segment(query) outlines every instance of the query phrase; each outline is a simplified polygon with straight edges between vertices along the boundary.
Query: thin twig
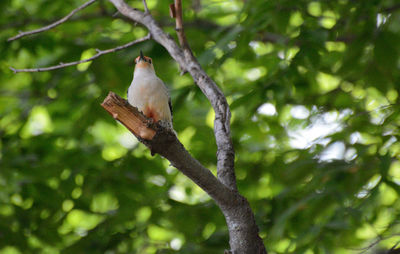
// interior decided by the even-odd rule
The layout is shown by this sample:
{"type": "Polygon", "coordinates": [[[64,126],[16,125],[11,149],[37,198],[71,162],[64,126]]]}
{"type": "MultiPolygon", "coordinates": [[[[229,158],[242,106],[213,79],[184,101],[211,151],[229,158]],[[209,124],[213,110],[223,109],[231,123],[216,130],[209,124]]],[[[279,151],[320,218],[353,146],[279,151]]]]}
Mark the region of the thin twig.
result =
{"type": "Polygon", "coordinates": [[[146,14],[150,12],[149,11],[146,0],[143,0],[144,9],[146,14]]]}
{"type": "Polygon", "coordinates": [[[94,60],[102,55],[118,51],[127,48],[136,44],[150,39],[151,35],[149,34],[144,37],[128,43],[111,49],[103,50],[96,49],[97,53],[93,56],[89,58],[78,61],[71,62],[65,63],[61,63],[58,65],[47,67],[40,68],[24,69],[16,69],[12,67],[9,68],[15,73],[24,72],[36,72],[49,71],[67,67],[70,66],[76,65],[94,60]]]}
{"type": "MultiPolygon", "coordinates": [[[[181,0],[176,0],[173,2],[175,3],[170,5],[170,16],[174,18],[175,18],[176,24],[175,30],[176,30],[179,42],[183,50],[185,57],[188,61],[196,61],[194,57],[193,53],[190,47],[185,34],[184,31],[183,25],[182,4],[181,0]]],[[[185,74],[188,70],[181,66],[181,75],[185,74]]]]}
{"type": "Polygon", "coordinates": [[[57,21],[53,23],[38,29],[33,30],[24,32],[19,32],[19,34],[15,36],[8,39],[9,42],[20,38],[25,36],[34,34],[39,33],[44,31],[49,30],[63,23],[69,19],[72,16],[79,11],[85,8],[95,2],[97,0],[89,0],[89,1],[85,3],[77,8],[71,11],[68,15],[57,21]]]}
{"type": "MultiPolygon", "coordinates": [[[[362,251],[358,253],[360,254],[363,254],[368,252],[374,247],[381,242],[385,240],[389,239],[393,237],[399,236],[400,234],[396,233],[393,234],[388,236],[377,235],[377,236],[372,243],[371,242],[368,246],[360,248],[350,248],[350,250],[357,251],[362,251]]],[[[389,251],[388,253],[390,253],[390,250],[395,249],[398,245],[400,242],[397,242],[389,251]]]]}
{"type": "Polygon", "coordinates": [[[396,241],[398,242],[389,250],[388,250],[386,254],[396,253],[400,252],[400,249],[396,249],[397,247],[400,243],[400,241],[396,241]]]}
{"type": "Polygon", "coordinates": [[[180,44],[184,50],[186,50],[191,51],[184,32],[183,23],[182,7],[182,3],[181,0],[175,0],[175,14],[176,26],[176,30],[180,44]]]}

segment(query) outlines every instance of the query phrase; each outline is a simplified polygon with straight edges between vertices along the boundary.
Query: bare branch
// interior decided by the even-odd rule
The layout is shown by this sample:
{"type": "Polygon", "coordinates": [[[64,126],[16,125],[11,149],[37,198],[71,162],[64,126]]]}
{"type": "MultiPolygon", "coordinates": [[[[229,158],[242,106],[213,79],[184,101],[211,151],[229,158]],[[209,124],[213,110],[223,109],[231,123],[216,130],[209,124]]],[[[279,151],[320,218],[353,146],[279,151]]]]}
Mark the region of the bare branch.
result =
{"type": "Polygon", "coordinates": [[[254,216],[250,208],[248,201],[235,190],[229,188],[218,180],[212,173],[193,157],[189,153],[184,147],[173,132],[155,123],[150,122],[147,118],[125,100],[114,93],[110,92],[101,105],[115,119],[119,121],[138,138],[138,140],[147,146],[153,154],[158,153],[171,162],[171,164],[194,182],[208,194],[220,207],[226,218],[229,230],[231,236],[230,243],[233,249],[232,253],[254,254],[253,253],[265,254],[267,253],[261,239],[258,235],[258,229],[255,223],[254,216]]]}
{"type": "MultiPolygon", "coordinates": [[[[40,25],[46,25],[46,24],[55,22],[59,19],[51,19],[51,21],[48,20],[50,19],[45,19],[33,17],[31,17],[25,19],[21,21],[13,21],[7,24],[4,24],[0,26],[0,30],[3,30],[13,28],[18,28],[24,26],[28,24],[33,25],[31,24],[40,25]]],[[[77,16],[74,16],[69,19],[69,23],[70,22],[84,21],[92,19],[110,18],[111,14],[101,11],[103,12],[99,12],[89,13],[77,16]]]]}
{"type": "Polygon", "coordinates": [[[34,34],[39,33],[44,31],[49,30],[63,23],[69,19],[72,16],[79,11],[87,7],[96,1],[97,0],[89,0],[89,1],[80,6],[72,11],[66,16],[59,20],[53,23],[38,29],[33,30],[24,32],[19,32],[19,34],[15,36],[8,39],[9,42],[15,40],[25,36],[34,34]]]}
{"type": "Polygon", "coordinates": [[[16,69],[12,67],[9,68],[15,73],[24,72],[38,72],[49,71],[67,67],[70,66],[76,65],[94,60],[102,55],[115,52],[129,47],[141,42],[148,40],[152,37],[151,36],[150,33],[144,37],[128,43],[111,49],[104,50],[96,49],[97,53],[93,56],[87,59],[65,63],[61,63],[58,65],[47,67],[40,68],[22,69],[16,69]]]}
{"type": "Polygon", "coordinates": [[[122,0],[110,0],[121,14],[147,27],[151,34],[153,39],[162,45],[178,63],[181,69],[187,70],[191,74],[192,78],[209,100],[215,112],[214,131],[218,150],[217,153],[217,165],[218,177],[220,181],[230,188],[236,189],[236,179],[234,169],[234,151],[232,141],[230,135],[230,121],[231,115],[228,104],[224,95],[220,89],[216,84],[206,73],[202,68],[196,58],[186,50],[182,50],[176,43],[171,36],[167,35],[160,27],[151,15],[145,15],[144,13],[132,8],[122,0]]]}
{"type": "Polygon", "coordinates": [[[186,36],[184,32],[183,23],[182,4],[181,0],[175,0],[175,6],[174,4],[175,10],[176,30],[180,44],[184,49],[185,50],[189,50],[191,54],[192,53],[189,46],[186,36]]]}
{"type": "Polygon", "coordinates": [[[145,13],[149,13],[149,11],[146,0],[143,0],[143,2],[145,13]]]}
{"type": "MultiPolygon", "coordinates": [[[[196,58],[191,54],[186,54],[190,51],[182,49],[178,46],[172,37],[164,32],[152,16],[132,8],[123,0],[109,0],[117,9],[121,14],[147,27],[155,41],[162,45],[177,62],[180,66],[180,68],[188,71],[196,84],[209,100],[215,112],[214,129],[215,136],[218,149],[217,154],[217,171],[218,179],[211,184],[218,186],[225,186],[225,194],[232,198],[229,203],[220,203],[216,197],[207,192],[216,202],[224,214],[228,226],[230,238],[230,245],[232,253],[239,253],[244,254],[257,253],[262,254],[267,253],[262,240],[258,234],[258,228],[254,220],[254,215],[247,200],[238,193],[236,185],[236,179],[234,169],[234,151],[232,141],[230,135],[230,123],[231,115],[226,98],[220,89],[216,84],[206,73],[202,68],[196,58]]],[[[173,142],[169,142],[166,146],[162,146],[163,150],[156,151],[166,158],[177,168],[191,167],[187,160],[189,160],[189,155],[186,150],[179,150],[177,145],[173,142]]],[[[202,188],[207,180],[196,174],[192,176],[186,175],[202,188]]],[[[181,171],[186,174],[182,169],[181,171]]]]}
{"type": "Polygon", "coordinates": [[[131,106],[128,102],[112,92],[109,92],[108,96],[106,97],[101,105],[112,117],[120,122],[132,132],[138,139],[152,140],[156,133],[155,129],[151,127],[149,121],[143,114],[139,112],[137,108],[131,106]]]}
{"type": "Polygon", "coordinates": [[[217,180],[210,170],[201,165],[196,159],[194,159],[184,147],[173,132],[161,126],[157,123],[152,122],[134,107],[130,105],[127,101],[110,91],[108,95],[101,105],[112,117],[120,122],[129,130],[144,144],[154,153],[158,153],[166,158],[179,170],[190,178],[212,197],[219,205],[228,206],[240,196],[231,195],[231,191],[217,180]]]}
{"type": "MultiPolygon", "coordinates": [[[[351,249],[357,251],[362,251],[358,254],[363,254],[369,252],[370,252],[371,249],[381,242],[388,239],[399,236],[400,234],[397,233],[386,236],[378,235],[372,243],[365,247],[356,249],[351,249]]],[[[398,241],[391,249],[387,251],[388,254],[395,253],[399,253],[395,251],[397,251],[400,250],[395,248],[400,244],[400,241],[398,241]]]]}
{"type": "Polygon", "coordinates": [[[157,153],[169,160],[171,164],[194,182],[208,194],[212,197],[221,209],[225,216],[232,234],[232,227],[239,232],[243,236],[253,236],[252,242],[241,239],[241,242],[233,242],[234,238],[230,240],[231,246],[240,246],[239,248],[235,248],[231,253],[251,254],[255,253],[266,254],[262,241],[258,236],[258,230],[252,213],[247,200],[236,191],[229,188],[223,184],[206,168],[199,162],[189,154],[177,137],[173,132],[155,123],[150,122],[144,115],[140,113],[125,100],[111,91],[102,104],[102,105],[114,118],[122,123],[128,129],[144,144],[151,150],[152,154],[157,153]],[[237,223],[240,218],[245,223],[237,223]]]}
{"type": "MultiPolygon", "coordinates": [[[[234,168],[234,153],[232,141],[230,135],[230,121],[231,115],[226,98],[218,86],[204,71],[190,49],[183,30],[182,9],[181,0],[175,0],[176,24],[178,35],[182,48],[178,46],[172,37],[164,32],[150,14],[145,0],[143,0],[145,12],[132,8],[123,0],[109,0],[125,18],[141,24],[149,29],[149,34],[145,37],[115,48],[106,50],[97,50],[94,56],[83,60],[60,64],[55,66],[31,69],[17,69],[10,67],[13,72],[37,72],[54,70],[91,61],[103,55],[127,48],[135,44],[152,38],[164,47],[177,62],[182,70],[187,70],[192,76],[194,81],[206,96],[210,102],[215,112],[214,131],[218,149],[217,154],[217,171],[218,179],[206,168],[190,155],[173,132],[150,122],[145,118],[141,120],[140,114],[121,98],[114,95],[108,96],[102,106],[116,119],[120,121],[144,144],[149,147],[152,153],[158,153],[170,161],[172,165],[178,169],[205,191],[213,198],[223,213],[227,222],[230,238],[230,245],[233,253],[253,254],[252,253],[266,254],[265,246],[258,233],[258,228],[255,222],[254,215],[248,202],[237,190],[234,168]],[[120,102],[113,101],[115,99],[120,102]]],[[[15,40],[24,36],[48,30],[66,21],[78,11],[92,4],[96,0],[90,0],[70,13],[65,17],[45,27],[27,32],[20,32],[17,36],[11,37],[9,41],[15,40]]]]}
{"type": "Polygon", "coordinates": [[[388,250],[386,254],[399,254],[400,252],[400,248],[397,248],[397,247],[400,243],[400,241],[396,241],[398,242],[389,250],[388,250]]]}
{"type": "Polygon", "coordinates": [[[231,115],[229,107],[225,97],[222,92],[214,82],[202,69],[196,58],[195,58],[189,45],[185,34],[183,26],[182,5],[181,0],[175,0],[175,9],[176,29],[180,44],[183,49],[186,61],[192,64],[192,66],[196,66],[189,71],[199,86],[202,87],[195,78],[200,72],[206,80],[208,86],[210,86],[214,90],[212,94],[208,94],[202,89],[212,104],[216,114],[214,124],[214,130],[218,148],[217,153],[217,174],[220,181],[230,188],[235,190],[237,189],[236,182],[236,178],[234,170],[234,150],[230,135],[230,119],[231,115]]]}

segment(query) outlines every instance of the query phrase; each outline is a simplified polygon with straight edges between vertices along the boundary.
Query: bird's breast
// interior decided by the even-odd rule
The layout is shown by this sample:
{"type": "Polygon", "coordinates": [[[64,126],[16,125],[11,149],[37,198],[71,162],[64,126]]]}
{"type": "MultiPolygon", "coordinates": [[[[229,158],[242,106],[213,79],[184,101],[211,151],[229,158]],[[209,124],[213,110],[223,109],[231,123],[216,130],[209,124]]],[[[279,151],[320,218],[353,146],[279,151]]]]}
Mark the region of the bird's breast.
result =
{"type": "Polygon", "coordinates": [[[166,120],[171,121],[171,114],[169,108],[168,102],[169,98],[167,90],[163,83],[157,77],[153,78],[137,78],[135,77],[130,86],[128,92],[128,102],[132,105],[136,107],[141,111],[147,116],[152,118],[157,121],[160,120],[166,120]]]}

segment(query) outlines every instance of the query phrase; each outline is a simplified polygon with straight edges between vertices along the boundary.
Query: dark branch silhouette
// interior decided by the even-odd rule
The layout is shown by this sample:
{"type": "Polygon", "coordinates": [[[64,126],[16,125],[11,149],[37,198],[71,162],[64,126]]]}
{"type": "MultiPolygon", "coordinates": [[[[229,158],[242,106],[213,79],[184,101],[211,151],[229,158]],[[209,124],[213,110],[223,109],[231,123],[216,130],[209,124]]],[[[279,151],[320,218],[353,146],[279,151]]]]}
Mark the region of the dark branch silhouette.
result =
{"type": "Polygon", "coordinates": [[[23,32],[19,32],[19,34],[15,36],[8,39],[8,41],[13,41],[25,36],[34,34],[39,33],[44,31],[49,30],[65,22],[72,16],[79,11],[87,7],[96,1],[97,0],[89,0],[89,1],[80,6],[72,11],[66,16],[59,20],[53,23],[41,28],[29,31],[23,32]]]}

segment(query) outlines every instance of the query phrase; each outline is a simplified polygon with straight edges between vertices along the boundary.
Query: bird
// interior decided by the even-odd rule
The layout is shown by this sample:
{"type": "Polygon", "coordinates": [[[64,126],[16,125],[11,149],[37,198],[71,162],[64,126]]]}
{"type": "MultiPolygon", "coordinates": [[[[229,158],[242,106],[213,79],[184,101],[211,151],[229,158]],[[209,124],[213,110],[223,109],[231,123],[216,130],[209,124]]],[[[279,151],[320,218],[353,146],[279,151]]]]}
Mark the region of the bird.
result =
{"type": "Polygon", "coordinates": [[[144,56],[142,50],[140,50],[140,55],[135,60],[135,67],[132,81],[128,89],[127,96],[128,103],[136,108],[153,121],[160,124],[162,126],[173,130],[172,119],[173,121],[172,112],[172,105],[168,90],[163,81],[156,75],[152,60],[150,57],[144,56]]]}

